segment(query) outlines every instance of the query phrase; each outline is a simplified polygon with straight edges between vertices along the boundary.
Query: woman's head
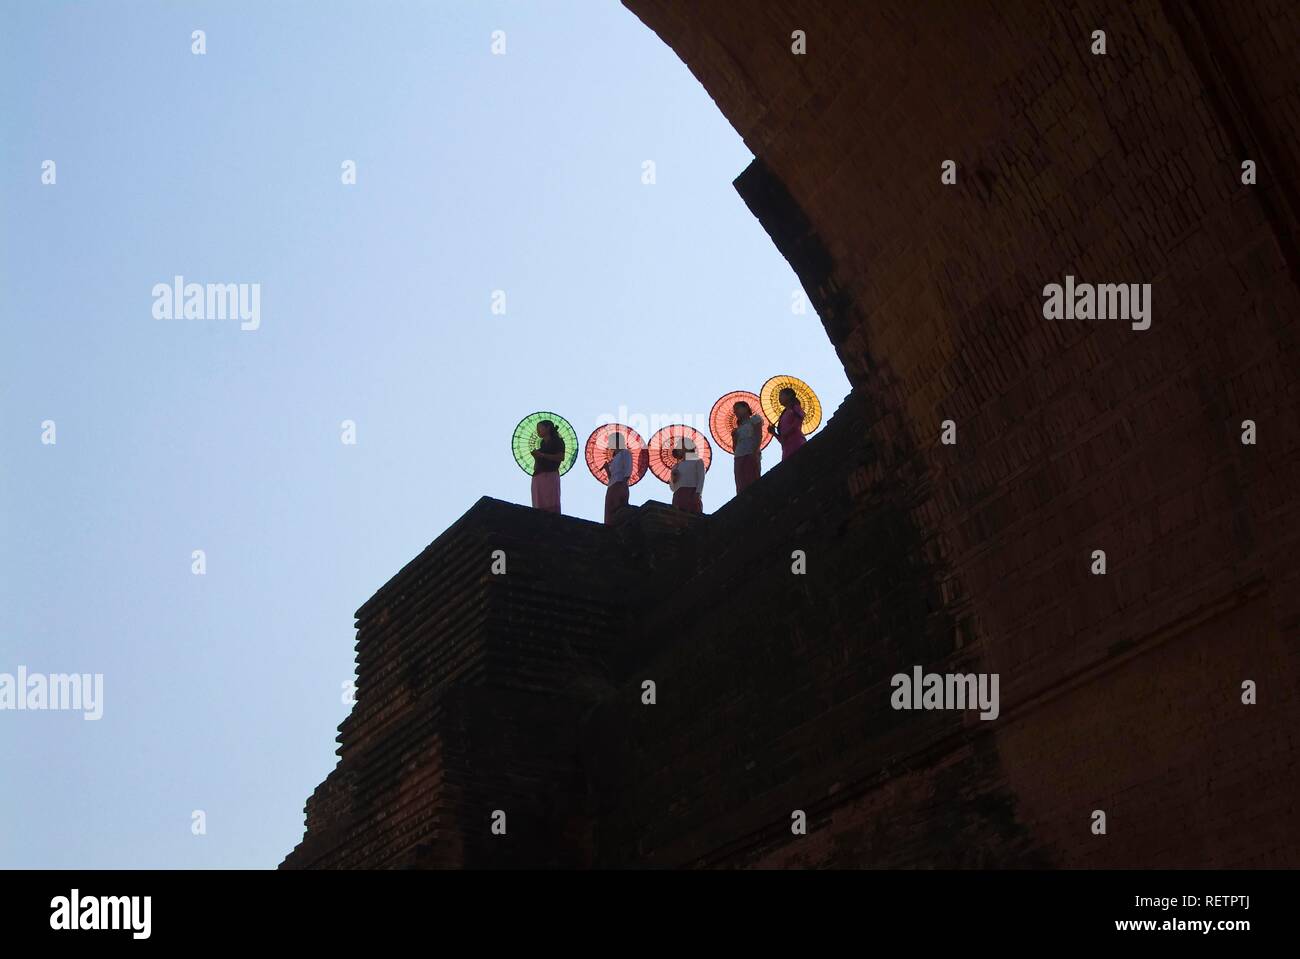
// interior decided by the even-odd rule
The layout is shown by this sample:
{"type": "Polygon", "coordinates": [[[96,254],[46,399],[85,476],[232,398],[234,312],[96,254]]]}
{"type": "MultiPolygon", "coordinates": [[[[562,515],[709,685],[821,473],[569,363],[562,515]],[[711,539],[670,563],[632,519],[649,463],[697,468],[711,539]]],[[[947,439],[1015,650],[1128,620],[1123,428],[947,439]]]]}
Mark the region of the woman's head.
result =
{"type": "Polygon", "coordinates": [[[608,445],[608,449],[616,452],[625,449],[627,445],[625,436],[620,432],[614,432],[609,436],[608,445]]]}
{"type": "Polygon", "coordinates": [[[749,418],[752,414],[752,410],[749,404],[742,400],[733,404],[733,412],[739,421],[743,421],[749,418]]]}
{"type": "Polygon", "coordinates": [[[537,422],[537,432],[538,436],[544,439],[556,435],[554,423],[548,419],[537,422]]]}
{"type": "Polygon", "coordinates": [[[778,399],[782,406],[787,407],[797,404],[798,402],[797,394],[793,388],[787,387],[781,390],[778,395],[778,399]]]}

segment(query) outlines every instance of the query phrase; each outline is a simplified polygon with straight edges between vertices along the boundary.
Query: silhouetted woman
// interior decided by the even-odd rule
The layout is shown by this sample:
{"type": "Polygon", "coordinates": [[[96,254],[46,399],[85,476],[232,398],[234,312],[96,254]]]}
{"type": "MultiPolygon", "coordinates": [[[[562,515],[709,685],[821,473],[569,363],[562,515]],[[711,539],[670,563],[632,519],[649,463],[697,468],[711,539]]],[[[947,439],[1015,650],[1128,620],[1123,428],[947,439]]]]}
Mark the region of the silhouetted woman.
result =
{"type": "Polygon", "coordinates": [[[609,481],[605,499],[604,522],[610,524],[618,510],[629,504],[629,489],[628,484],[633,466],[631,454],[628,450],[625,435],[616,431],[609,438],[609,451],[613,455],[604,467],[609,481]]]}
{"type": "Polygon", "coordinates": [[[702,513],[702,488],[705,476],[705,467],[691,439],[683,437],[675,444],[671,455],[677,462],[671,472],[670,486],[673,492],[672,505],[687,512],[702,513]]]}
{"type": "Polygon", "coordinates": [[[747,402],[738,400],[732,407],[737,420],[737,426],[732,431],[732,436],[736,489],[737,495],[758,479],[761,472],[761,451],[763,420],[756,416],[747,402]]]}
{"type": "Polygon", "coordinates": [[[535,461],[535,466],[531,484],[532,504],[534,508],[555,513],[561,513],[560,484],[559,470],[565,456],[565,443],[551,420],[542,420],[537,425],[537,433],[541,440],[539,448],[532,451],[535,461]]]}
{"type": "Polygon", "coordinates": [[[782,462],[808,442],[802,431],[804,411],[795,391],[788,387],[780,391],[778,400],[784,408],[777,423],[768,428],[778,439],[782,448],[782,462]]]}

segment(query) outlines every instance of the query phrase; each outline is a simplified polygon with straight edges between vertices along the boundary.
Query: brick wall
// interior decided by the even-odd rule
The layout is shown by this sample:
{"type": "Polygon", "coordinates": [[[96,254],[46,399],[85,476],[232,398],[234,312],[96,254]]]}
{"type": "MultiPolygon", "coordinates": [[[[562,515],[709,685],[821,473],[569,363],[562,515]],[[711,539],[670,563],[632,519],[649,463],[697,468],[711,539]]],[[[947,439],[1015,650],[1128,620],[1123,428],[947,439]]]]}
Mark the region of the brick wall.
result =
{"type": "MultiPolygon", "coordinates": [[[[1032,847],[993,855],[998,862],[1028,862],[1040,853],[1061,864],[1183,864],[1196,858],[1179,838],[1190,828],[1223,834],[1202,849],[1205,864],[1300,860],[1296,829],[1267,827],[1297,784],[1292,744],[1263,732],[1295,727],[1300,526],[1300,357],[1296,349],[1295,194],[1298,90],[1293,64],[1300,26],[1293,10],[1263,5],[843,3],[692,4],[675,0],[628,0],[627,5],[681,55],[758,157],[737,185],[801,276],[868,412],[860,445],[874,461],[842,460],[860,498],[898,510],[911,570],[928,569],[950,620],[964,624],[963,655],[1001,675],[1010,715],[973,735],[1000,770],[992,779],[1016,798],[1015,821],[1033,835],[1032,847]],[[1119,321],[1045,321],[1041,289],[1069,273],[1083,281],[1153,283],[1153,327],[1138,333],[1119,321]],[[1140,821],[1142,842],[1097,841],[1086,831],[1088,811],[1125,802],[1128,839],[1140,821]],[[1170,767],[1156,785],[1136,775],[1129,748],[1144,742],[1146,767],[1170,767]],[[1234,757],[1231,769],[1183,762],[1190,747],[1234,757]],[[1268,686],[1268,703],[1240,706],[1241,680],[1268,686]],[[1019,808],[1051,783],[1073,782],[1043,807],[1019,808]],[[1143,689],[1143,675],[1162,692],[1130,704],[1117,691],[1143,689]],[[1091,550],[1107,550],[1108,575],[1089,575],[1091,550]],[[1258,161],[1260,185],[1241,185],[1240,162],[1258,161]],[[1256,420],[1260,444],[1241,446],[1240,422],[1256,420]],[[957,422],[957,446],[937,443],[943,419],[957,422]],[[1107,30],[1108,55],[1090,54],[1091,30],[1107,30]],[[958,185],[940,185],[940,163],[957,161],[958,185]],[[791,30],[807,31],[808,55],[791,54],[791,30]]],[[[878,799],[847,805],[825,830],[870,830],[871,817],[918,814],[904,784],[885,779],[878,799]]],[[[854,840],[855,853],[809,855],[812,841],[795,842],[807,862],[967,862],[961,850],[882,850],[854,840]]],[[[882,655],[871,614],[859,639],[877,652],[876,679],[926,652],[922,642],[882,655]]],[[[857,718],[858,755],[876,755],[872,732],[857,718]]],[[[931,780],[932,816],[953,814],[931,780]]],[[[829,636],[802,654],[814,660],[839,642],[829,636]]]]}
{"type": "Polygon", "coordinates": [[[1299,16],[1288,5],[1162,2],[1047,4],[754,0],[741,4],[625,0],[683,59],[756,155],[735,186],[800,276],[855,389],[809,446],[710,517],[643,506],[612,529],[483,500],[358,612],[358,704],[340,731],[340,765],[308,802],[308,834],[285,865],[1042,866],[1300,865],[1295,728],[1300,728],[1300,387],[1297,186],[1299,16]],[[1001,716],[892,710],[890,676],[912,668],[1000,674],[1001,716]],[[1045,321],[1041,289],[1069,274],[1087,283],[1152,283],[1152,328],[1133,332],[1124,320],[1045,321]],[[508,541],[512,572],[491,578],[486,553],[508,541]],[[487,835],[488,815],[509,806],[510,840],[487,835]],[[1258,185],[1240,183],[1242,159],[1258,162],[1258,185]],[[790,834],[793,809],[807,812],[809,835],[790,834]],[[1242,419],[1258,424],[1258,445],[1240,444],[1242,419]],[[1092,30],[1106,30],[1108,54],[1089,53],[1092,30]],[[807,31],[807,56],[790,53],[793,29],[807,31]],[[957,185],[940,184],[940,163],[957,161],[957,185]],[[1242,681],[1258,683],[1258,705],[1241,704],[1242,681]],[[938,443],[942,421],[956,422],[957,444],[938,443]],[[1094,549],[1106,550],[1107,575],[1090,574],[1094,549]],[[1095,809],[1107,812],[1107,836],[1089,831],[1095,809]],[[805,551],[807,575],[791,573],[792,551],[805,551]],[[644,680],[656,682],[657,704],[641,704],[644,680]]]}
{"type": "Polygon", "coordinates": [[[585,844],[569,835],[574,804],[576,735],[582,712],[608,686],[607,633],[625,617],[616,592],[606,596],[591,586],[605,580],[599,526],[484,498],[357,611],[357,694],[352,714],[340,725],[338,766],[307,802],[307,835],[284,863],[295,867],[494,865],[504,857],[549,865],[575,865],[590,857],[585,844]],[[521,837],[508,847],[491,842],[490,819],[494,810],[505,809],[507,830],[521,837]],[[505,554],[505,574],[493,574],[493,553],[505,554]]]}

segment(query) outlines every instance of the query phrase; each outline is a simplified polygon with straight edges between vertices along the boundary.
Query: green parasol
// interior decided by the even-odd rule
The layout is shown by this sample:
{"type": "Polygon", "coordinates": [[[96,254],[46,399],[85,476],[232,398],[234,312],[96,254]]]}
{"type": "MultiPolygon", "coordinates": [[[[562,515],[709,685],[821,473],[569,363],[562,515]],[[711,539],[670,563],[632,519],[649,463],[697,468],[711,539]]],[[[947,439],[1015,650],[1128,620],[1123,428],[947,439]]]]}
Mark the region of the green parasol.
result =
{"type": "Polygon", "coordinates": [[[550,420],[555,426],[559,437],[564,441],[565,455],[558,472],[562,475],[569,471],[575,463],[578,453],[578,438],[572,425],[563,417],[555,413],[542,411],[527,415],[515,428],[512,440],[512,451],[516,462],[525,473],[531,476],[534,472],[535,462],[532,452],[540,447],[541,439],[537,434],[537,424],[544,420],[550,420]]]}

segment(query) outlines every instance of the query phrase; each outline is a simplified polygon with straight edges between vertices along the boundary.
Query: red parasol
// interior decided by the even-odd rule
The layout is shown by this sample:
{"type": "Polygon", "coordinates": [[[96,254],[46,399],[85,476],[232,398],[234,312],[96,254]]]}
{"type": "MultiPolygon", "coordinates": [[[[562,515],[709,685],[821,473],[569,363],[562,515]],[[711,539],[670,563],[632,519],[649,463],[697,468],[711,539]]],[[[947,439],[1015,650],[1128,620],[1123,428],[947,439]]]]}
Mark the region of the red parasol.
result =
{"type": "Polygon", "coordinates": [[[589,469],[593,476],[603,484],[608,485],[608,477],[604,467],[613,457],[620,441],[615,438],[620,434],[625,438],[626,446],[632,457],[632,472],[628,482],[629,486],[634,485],[643,477],[647,470],[648,464],[645,454],[646,446],[644,439],[636,431],[625,425],[612,423],[599,426],[589,437],[585,446],[585,458],[589,469]]]}
{"type": "Polygon", "coordinates": [[[672,457],[671,452],[674,447],[680,446],[683,438],[689,438],[694,444],[695,448],[707,472],[712,458],[712,449],[706,437],[701,432],[683,424],[674,424],[663,428],[654,434],[647,445],[649,457],[649,468],[657,478],[666,483],[671,483],[671,471],[678,461],[672,457]]]}
{"type": "Polygon", "coordinates": [[[715,442],[727,453],[734,453],[731,433],[737,427],[737,419],[733,409],[734,404],[742,401],[748,404],[752,415],[758,418],[762,436],[759,449],[765,448],[773,439],[773,435],[768,430],[759,396],[751,392],[740,390],[727,393],[715,403],[710,414],[710,432],[715,442]]]}

